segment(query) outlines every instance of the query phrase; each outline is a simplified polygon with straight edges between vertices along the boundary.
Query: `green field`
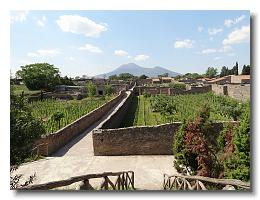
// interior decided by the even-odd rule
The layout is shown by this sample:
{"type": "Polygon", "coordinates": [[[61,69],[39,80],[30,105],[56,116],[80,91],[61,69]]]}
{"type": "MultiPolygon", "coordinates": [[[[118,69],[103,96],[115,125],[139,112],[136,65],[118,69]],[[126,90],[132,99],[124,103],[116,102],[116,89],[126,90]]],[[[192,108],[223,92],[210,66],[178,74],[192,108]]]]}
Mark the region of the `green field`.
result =
{"type": "Polygon", "coordinates": [[[24,95],[29,95],[39,93],[42,91],[38,90],[30,90],[24,85],[11,85],[11,86],[13,90],[15,95],[19,95],[23,93],[21,92],[24,92],[24,95]]]}
{"type": "Polygon", "coordinates": [[[42,121],[46,131],[49,133],[54,132],[65,126],[69,124],[86,114],[90,112],[99,107],[113,98],[115,96],[105,96],[103,97],[91,97],[85,98],[81,100],[72,100],[68,101],[58,100],[50,99],[52,100],[37,101],[30,103],[30,107],[32,110],[32,115],[42,121]],[[57,112],[61,112],[64,116],[60,121],[60,126],[58,122],[54,120],[52,116],[57,112]]]}
{"type": "Polygon", "coordinates": [[[210,109],[210,119],[214,121],[220,121],[233,120],[238,117],[238,119],[243,107],[242,103],[229,97],[223,96],[218,96],[211,93],[205,93],[203,94],[193,94],[185,95],[169,96],[159,95],[150,97],[146,97],[142,95],[133,97],[133,101],[129,111],[121,125],[121,127],[152,125],[157,125],[176,121],[189,120],[194,120],[197,116],[200,110],[205,104],[209,105],[210,109]],[[174,113],[170,115],[164,112],[165,108],[172,104],[175,109],[174,113]]]}

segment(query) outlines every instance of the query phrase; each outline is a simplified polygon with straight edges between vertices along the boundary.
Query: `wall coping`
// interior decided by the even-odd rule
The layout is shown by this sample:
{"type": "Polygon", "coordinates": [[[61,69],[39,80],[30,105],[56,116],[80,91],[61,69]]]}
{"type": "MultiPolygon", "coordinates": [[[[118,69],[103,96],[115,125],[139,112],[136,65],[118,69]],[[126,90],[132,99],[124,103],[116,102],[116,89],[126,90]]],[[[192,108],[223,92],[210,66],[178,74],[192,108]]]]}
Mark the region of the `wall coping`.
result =
{"type": "MultiPolygon", "coordinates": [[[[106,132],[111,131],[122,130],[126,130],[140,128],[157,128],[162,127],[168,125],[179,125],[183,123],[181,122],[174,122],[170,123],[167,123],[158,125],[150,126],[137,126],[125,127],[121,128],[109,129],[95,129],[94,128],[93,133],[102,133],[103,131],[106,132]]],[[[212,123],[238,123],[241,121],[235,121],[229,120],[231,121],[212,121],[212,123]]]]}

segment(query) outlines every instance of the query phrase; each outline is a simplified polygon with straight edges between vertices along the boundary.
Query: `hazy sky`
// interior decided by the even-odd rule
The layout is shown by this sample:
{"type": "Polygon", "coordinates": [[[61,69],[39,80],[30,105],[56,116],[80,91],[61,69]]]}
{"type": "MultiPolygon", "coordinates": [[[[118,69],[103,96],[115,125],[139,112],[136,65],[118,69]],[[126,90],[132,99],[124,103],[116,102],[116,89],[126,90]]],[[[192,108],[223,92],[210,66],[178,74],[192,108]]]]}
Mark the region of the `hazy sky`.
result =
{"type": "Polygon", "coordinates": [[[122,64],[133,62],[144,67],[160,66],[180,73],[195,72],[203,73],[210,66],[220,68],[224,65],[232,68],[237,60],[241,69],[243,64],[250,64],[250,11],[12,11],[11,16],[11,72],[15,73],[22,65],[38,62],[47,62],[53,64],[60,69],[62,75],[76,76],[85,74],[90,76],[111,71],[122,64]]]}

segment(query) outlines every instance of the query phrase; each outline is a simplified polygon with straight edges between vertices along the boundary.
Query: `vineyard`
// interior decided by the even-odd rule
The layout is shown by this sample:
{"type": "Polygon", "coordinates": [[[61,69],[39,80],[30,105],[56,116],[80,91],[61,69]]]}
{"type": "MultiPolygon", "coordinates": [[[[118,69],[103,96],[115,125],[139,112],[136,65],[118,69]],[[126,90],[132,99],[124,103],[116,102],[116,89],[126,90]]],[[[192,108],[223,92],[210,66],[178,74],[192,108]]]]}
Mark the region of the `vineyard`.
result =
{"type": "Polygon", "coordinates": [[[192,94],[186,95],[168,96],[162,95],[152,96],[142,95],[134,97],[131,107],[125,119],[121,125],[123,127],[135,126],[152,125],[157,125],[177,121],[190,120],[194,120],[198,114],[201,108],[207,104],[210,108],[210,120],[220,121],[233,120],[238,120],[241,113],[243,109],[243,103],[226,96],[218,96],[211,93],[207,93],[203,94],[192,94]]]}
{"type": "Polygon", "coordinates": [[[56,100],[52,99],[41,101],[37,101],[30,103],[30,107],[32,111],[32,115],[42,121],[45,129],[47,133],[51,133],[56,131],[69,124],[86,114],[90,112],[99,107],[113,98],[113,96],[106,96],[102,97],[90,97],[80,100],[72,100],[68,101],[56,100]]]}

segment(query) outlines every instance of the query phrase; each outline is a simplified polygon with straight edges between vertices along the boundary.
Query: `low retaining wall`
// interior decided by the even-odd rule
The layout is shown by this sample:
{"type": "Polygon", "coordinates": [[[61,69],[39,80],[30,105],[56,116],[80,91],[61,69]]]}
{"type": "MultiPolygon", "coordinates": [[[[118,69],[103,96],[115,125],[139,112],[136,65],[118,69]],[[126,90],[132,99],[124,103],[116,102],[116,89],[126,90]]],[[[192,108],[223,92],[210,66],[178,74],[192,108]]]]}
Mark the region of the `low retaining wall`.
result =
{"type": "Polygon", "coordinates": [[[67,143],[73,138],[84,132],[84,130],[85,130],[99,120],[110,110],[124,97],[126,91],[122,91],[118,96],[103,105],[89,113],[83,116],[77,120],[56,132],[45,136],[37,141],[36,145],[42,144],[46,144],[44,145],[39,146],[39,154],[42,155],[46,156],[50,155],[62,147],[67,143]]]}
{"type": "Polygon", "coordinates": [[[160,87],[152,86],[154,87],[138,86],[136,89],[139,95],[146,93],[153,95],[163,94],[166,95],[182,95],[189,94],[204,93],[209,92],[213,89],[211,89],[211,85],[205,85],[207,86],[199,87],[190,86],[189,85],[188,90],[184,90],[167,87],[160,87]]]}
{"type": "MultiPolygon", "coordinates": [[[[176,122],[174,123],[165,124],[157,126],[147,126],[133,127],[114,129],[102,129],[94,130],[92,135],[93,139],[94,155],[97,156],[109,156],[138,155],[169,155],[173,154],[173,143],[174,137],[176,133],[181,125],[181,122],[176,122]]],[[[213,124],[215,133],[212,133],[212,140],[216,140],[216,136],[223,130],[223,124],[228,123],[237,124],[237,122],[214,122],[213,124]]]]}

